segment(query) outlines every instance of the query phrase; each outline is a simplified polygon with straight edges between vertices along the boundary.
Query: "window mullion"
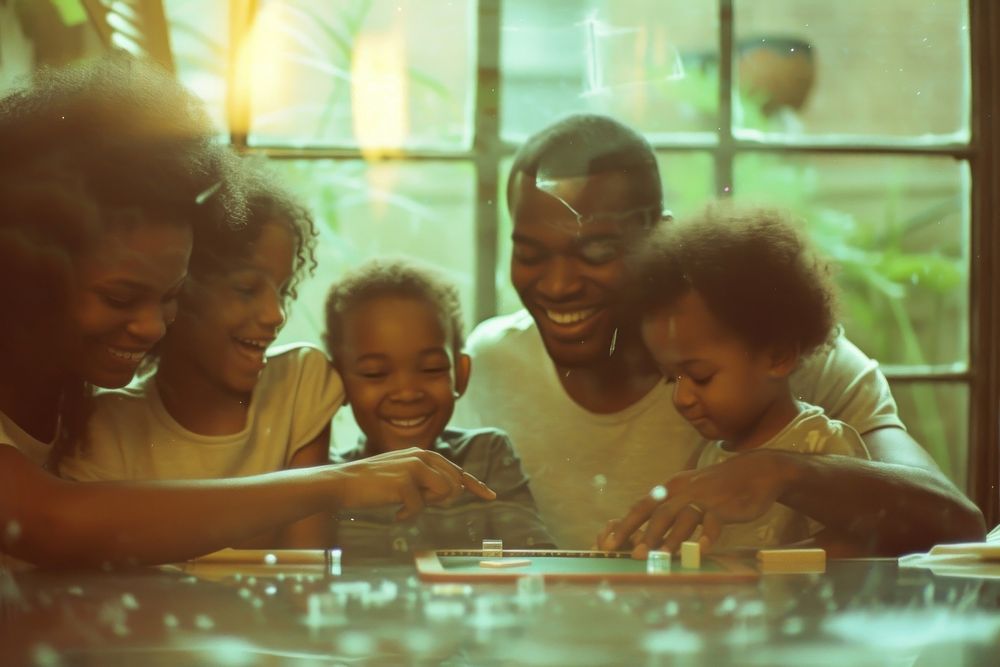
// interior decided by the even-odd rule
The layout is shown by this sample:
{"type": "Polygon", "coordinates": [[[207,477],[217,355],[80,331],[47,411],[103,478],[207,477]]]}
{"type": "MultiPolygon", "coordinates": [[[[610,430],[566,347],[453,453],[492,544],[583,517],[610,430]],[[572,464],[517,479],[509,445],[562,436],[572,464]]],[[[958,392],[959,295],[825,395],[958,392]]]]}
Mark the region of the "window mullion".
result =
{"type": "Polygon", "coordinates": [[[733,57],[734,27],[733,0],[719,0],[719,57],[718,144],[715,150],[715,187],[717,196],[724,197],[732,194],[734,156],[736,148],[732,124],[733,117],[732,109],[733,57]]]}
{"type": "Polygon", "coordinates": [[[249,65],[241,64],[241,57],[259,8],[258,0],[230,0],[229,23],[230,34],[226,86],[226,103],[227,119],[230,130],[230,143],[238,150],[246,150],[248,143],[248,134],[251,115],[250,102],[250,76],[241,73],[241,69],[249,65]]]}
{"type": "Polygon", "coordinates": [[[476,227],[475,296],[476,322],[497,314],[496,272],[498,267],[498,247],[499,209],[497,200],[499,187],[499,165],[504,151],[500,135],[500,120],[501,84],[500,80],[501,0],[479,0],[477,12],[477,54],[473,149],[476,177],[476,197],[475,220],[476,227]]]}
{"type": "Polygon", "coordinates": [[[997,156],[1000,151],[1000,123],[994,110],[1000,106],[1000,89],[995,81],[1000,72],[1000,8],[993,2],[970,0],[970,17],[973,95],[973,145],[981,148],[971,161],[972,183],[972,217],[970,283],[970,307],[972,320],[970,328],[970,366],[978,369],[971,386],[971,416],[969,446],[969,494],[983,511],[988,526],[995,525],[1000,517],[1000,452],[1000,427],[997,417],[1000,394],[1000,314],[996,295],[1000,293],[1000,273],[997,269],[997,258],[1000,254],[1000,235],[996,231],[1000,170],[997,156]]]}

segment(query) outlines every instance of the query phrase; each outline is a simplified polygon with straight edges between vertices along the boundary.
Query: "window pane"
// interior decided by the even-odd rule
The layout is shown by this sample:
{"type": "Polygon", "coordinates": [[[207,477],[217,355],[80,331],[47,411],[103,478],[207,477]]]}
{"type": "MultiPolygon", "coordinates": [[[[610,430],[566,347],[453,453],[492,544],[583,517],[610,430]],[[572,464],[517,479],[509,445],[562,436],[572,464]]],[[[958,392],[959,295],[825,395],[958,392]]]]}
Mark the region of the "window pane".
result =
{"type": "Polygon", "coordinates": [[[934,458],[945,473],[964,491],[967,487],[968,459],[969,391],[967,385],[959,383],[911,383],[898,382],[892,383],[892,392],[896,399],[900,414],[909,432],[934,458]]]}
{"type": "Polygon", "coordinates": [[[745,154],[735,161],[735,199],[786,206],[800,216],[821,251],[836,263],[843,321],[849,337],[871,356],[885,364],[922,365],[956,365],[961,369],[968,360],[969,322],[969,239],[968,235],[969,165],[946,158],[745,154]]]}
{"type": "Polygon", "coordinates": [[[304,160],[300,161],[275,161],[274,166],[279,169],[313,212],[319,226],[320,238],[317,255],[319,265],[316,275],[303,283],[279,342],[303,340],[320,343],[323,329],[323,310],[326,293],[332,283],[347,270],[373,257],[392,256],[413,257],[441,268],[458,287],[467,324],[471,324],[473,314],[474,210],[474,171],[471,164],[463,162],[388,162],[368,163],[361,161],[304,160]]]}
{"type": "Polygon", "coordinates": [[[250,92],[251,124],[249,138],[250,144],[346,146],[374,150],[389,148],[467,148],[471,143],[471,114],[475,67],[475,3],[470,0],[393,0],[318,2],[307,0],[263,0],[241,62],[254,74],[245,80],[250,92]]]}
{"type": "MultiPolygon", "coordinates": [[[[713,160],[710,154],[701,152],[658,153],[664,192],[665,207],[673,212],[675,216],[684,215],[699,210],[713,194],[713,160]]],[[[496,274],[498,309],[501,314],[513,312],[522,307],[520,300],[510,283],[509,271],[512,225],[506,202],[506,184],[513,159],[507,159],[500,166],[501,179],[499,192],[500,212],[498,247],[498,264],[496,274]]]]}
{"type": "Polygon", "coordinates": [[[68,0],[59,3],[43,2],[0,2],[0,98],[11,90],[28,84],[35,70],[43,66],[59,67],[78,60],[95,57],[105,50],[83,5],[79,1],[68,0]]]}
{"type": "Polygon", "coordinates": [[[220,132],[228,134],[228,123],[226,117],[226,78],[229,59],[229,2],[206,3],[201,0],[163,0],[170,36],[171,48],[178,77],[182,83],[204,100],[211,115],[220,132]]]}
{"type": "Polygon", "coordinates": [[[678,0],[563,0],[559,2],[539,2],[535,0],[507,0],[502,4],[501,61],[502,93],[502,133],[505,139],[518,142],[570,112],[592,112],[612,115],[651,135],[678,132],[715,132],[717,107],[718,13],[717,2],[678,0]]]}
{"type": "Polygon", "coordinates": [[[970,110],[969,25],[967,0],[939,0],[931,3],[908,0],[842,0],[838,2],[803,2],[799,0],[734,0],[735,31],[734,73],[738,80],[743,104],[734,105],[734,124],[751,132],[768,131],[794,136],[834,134],[894,137],[911,137],[915,140],[968,139],[970,110]]]}

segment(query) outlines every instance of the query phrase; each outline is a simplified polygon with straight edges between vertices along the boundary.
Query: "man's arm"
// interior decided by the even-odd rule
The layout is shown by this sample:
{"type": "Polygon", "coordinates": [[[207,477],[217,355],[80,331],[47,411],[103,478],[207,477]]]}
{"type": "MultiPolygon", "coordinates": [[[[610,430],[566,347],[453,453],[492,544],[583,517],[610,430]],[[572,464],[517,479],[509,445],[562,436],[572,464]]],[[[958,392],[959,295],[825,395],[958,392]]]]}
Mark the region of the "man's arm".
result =
{"type": "Polygon", "coordinates": [[[946,478],[928,454],[902,428],[888,427],[874,430],[862,436],[872,457],[872,461],[836,456],[787,456],[785,477],[788,481],[778,499],[782,503],[819,521],[855,542],[862,552],[872,555],[892,555],[925,550],[938,543],[983,540],[985,533],[985,523],[981,511],[946,478]]]}
{"type": "Polygon", "coordinates": [[[925,550],[937,543],[982,540],[986,530],[981,512],[948,481],[914,440],[899,427],[886,427],[863,435],[874,461],[845,456],[817,455],[764,449],[751,451],[706,468],[678,473],[665,483],[666,495],[648,494],[636,502],[626,516],[612,524],[600,537],[602,549],[619,549],[648,520],[647,530],[633,554],[641,558],[649,548],[676,549],[701,524],[706,545],[712,544],[726,524],[750,521],[762,516],[776,501],[816,519],[837,535],[841,543],[850,543],[858,555],[885,556],[925,550]]]}

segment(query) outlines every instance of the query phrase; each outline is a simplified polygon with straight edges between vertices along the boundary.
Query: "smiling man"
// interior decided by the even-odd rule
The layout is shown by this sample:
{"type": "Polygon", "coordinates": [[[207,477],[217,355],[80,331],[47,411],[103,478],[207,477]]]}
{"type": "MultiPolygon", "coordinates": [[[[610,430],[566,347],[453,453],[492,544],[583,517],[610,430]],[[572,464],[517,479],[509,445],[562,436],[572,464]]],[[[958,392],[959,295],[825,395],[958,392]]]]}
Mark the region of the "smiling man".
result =
{"type": "Polygon", "coordinates": [[[460,426],[494,426],[507,430],[530,478],[538,506],[560,548],[590,548],[608,520],[628,515],[601,546],[616,548],[652,513],[660,512],[656,526],[678,525],[673,540],[708,517],[722,523],[738,515],[724,510],[734,503],[764,511],[776,500],[805,512],[843,535],[847,550],[866,553],[897,553],[942,541],[981,538],[983,516],[945,477],[903,427],[887,384],[877,365],[841,336],[829,352],[815,356],[791,377],[794,393],[861,432],[875,461],[842,460],[837,457],[768,457],[752,454],[700,472],[697,478],[681,473],[702,440],[674,409],[670,392],[642,344],[636,315],[625,307],[632,282],[624,256],[656,226],[670,218],[662,213],[662,189],[655,154],[642,136],[608,117],[579,114],[562,120],[531,138],[519,151],[512,166],[506,198],[514,221],[511,278],[525,309],[481,323],[466,345],[476,371],[454,421],[460,426]],[[669,491],[670,500],[648,492],[660,484],[669,491]]]}

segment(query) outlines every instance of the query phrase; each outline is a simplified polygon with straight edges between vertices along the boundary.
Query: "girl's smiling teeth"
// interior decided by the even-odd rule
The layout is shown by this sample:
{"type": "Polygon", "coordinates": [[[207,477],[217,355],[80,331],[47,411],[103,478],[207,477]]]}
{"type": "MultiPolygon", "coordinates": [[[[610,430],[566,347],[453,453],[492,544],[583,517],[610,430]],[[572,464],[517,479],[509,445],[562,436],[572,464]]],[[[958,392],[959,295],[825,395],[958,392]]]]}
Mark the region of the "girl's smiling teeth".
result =
{"type": "Polygon", "coordinates": [[[145,357],[147,350],[133,351],[125,349],[108,346],[108,351],[114,358],[125,361],[137,363],[145,357]]]}
{"type": "Polygon", "coordinates": [[[242,345],[262,352],[267,349],[272,339],[256,339],[240,338],[236,337],[235,340],[242,345]]]}
{"type": "Polygon", "coordinates": [[[423,416],[405,419],[395,418],[385,418],[386,422],[395,427],[404,428],[414,428],[423,425],[430,417],[428,414],[423,416]]]}
{"type": "Polygon", "coordinates": [[[546,309],[545,312],[549,320],[556,324],[563,325],[574,324],[580,322],[589,318],[598,312],[599,308],[590,308],[573,311],[557,311],[546,309]]]}

